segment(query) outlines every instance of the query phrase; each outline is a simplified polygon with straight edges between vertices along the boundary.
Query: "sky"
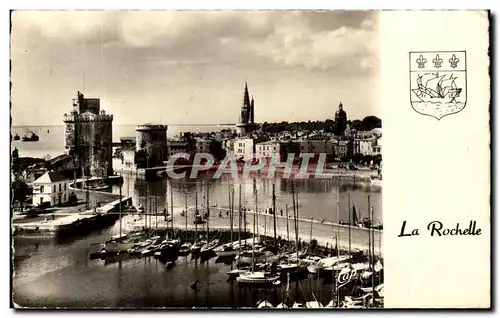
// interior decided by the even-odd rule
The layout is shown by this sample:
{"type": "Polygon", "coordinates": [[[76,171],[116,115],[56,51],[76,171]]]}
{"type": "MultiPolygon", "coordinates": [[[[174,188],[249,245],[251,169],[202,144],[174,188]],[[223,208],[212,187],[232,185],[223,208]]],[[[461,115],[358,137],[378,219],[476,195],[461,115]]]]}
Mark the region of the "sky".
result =
{"type": "Polygon", "coordinates": [[[360,119],[369,115],[380,116],[381,110],[378,101],[379,64],[378,59],[378,13],[370,11],[71,11],[14,11],[12,15],[11,46],[11,113],[13,125],[61,125],[63,114],[71,112],[72,100],[79,90],[87,97],[101,98],[101,109],[114,115],[114,124],[162,123],[167,124],[199,124],[236,123],[239,118],[245,80],[255,101],[255,122],[299,121],[332,119],[341,101],[350,119],[360,119]]]}

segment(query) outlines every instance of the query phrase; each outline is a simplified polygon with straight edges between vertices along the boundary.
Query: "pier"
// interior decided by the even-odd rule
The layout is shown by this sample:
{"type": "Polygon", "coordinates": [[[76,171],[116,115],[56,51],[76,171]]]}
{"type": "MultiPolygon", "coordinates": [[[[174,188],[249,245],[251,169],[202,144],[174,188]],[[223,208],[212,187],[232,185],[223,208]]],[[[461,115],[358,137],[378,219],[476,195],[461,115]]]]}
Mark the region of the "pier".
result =
{"type": "Polygon", "coordinates": [[[119,218],[113,212],[118,210],[120,205],[125,206],[132,203],[132,198],[123,198],[107,203],[100,207],[85,210],[81,212],[74,211],[71,207],[58,209],[59,211],[52,213],[41,214],[35,217],[33,221],[29,221],[30,219],[21,215],[14,216],[12,221],[13,231],[15,235],[30,234],[38,234],[50,236],[60,235],[70,232],[78,232],[112,225],[119,218]]]}
{"type": "MultiPolygon", "coordinates": [[[[349,247],[349,235],[351,250],[360,250],[367,253],[369,249],[369,233],[373,231],[375,254],[382,255],[381,247],[382,243],[381,240],[383,231],[375,229],[351,226],[335,223],[318,220],[310,220],[298,218],[299,238],[302,241],[309,242],[311,238],[316,240],[320,246],[331,246],[335,247],[337,243],[339,248],[347,250],[349,247]],[[311,224],[312,226],[312,236],[311,233],[311,224]],[[337,242],[335,238],[337,236],[337,242]]],[[[137,215],[138,219],[127,224],[125,228],[129,227],[132,230],[141,230],[145,228],[153,230],[186,229],[186,217],[180,215],[184,208],[178,207],[174,207],[173,223],[165,221],[165,216],[162,214],[150,214],[146,215],[142,214],[137,215]]],[[[246,232],[252,233],[253,229],[253,216],[256,215],[256,234],[271,237],[274,235],[273,226],[273,215],[260,212],[256,214],[252,211],[246,210],[246,232]]],[[[210,232],[215,231],[230,231],[230,220],[227,214],[228,209],[221,207],[211,207],[208,222],[210,232]],[[223,214],[219,218],[219,212],[223,214]]],[[[286,216],[276,215],[276,236],[286,240],[287,238],[287,221],[286,216]]],[[[188,207],[187,229],[192,232],[196,227],[199,233],[206,232],[207,223],[194,225],[194,207],[188,207]]],[[[290,242],[295,240],[295,229],[294,225],[293,212],[290,208],[288,224],[290,242]]],[[[238,211],[234,211],[233,229],[236,239],[238,228],[238,211]]],[[[241,219],[241,230],[244,231],[243,218],[241,219]]],[[[199,208],[200,215],[204,213],[203,209],[199,208]]]]}

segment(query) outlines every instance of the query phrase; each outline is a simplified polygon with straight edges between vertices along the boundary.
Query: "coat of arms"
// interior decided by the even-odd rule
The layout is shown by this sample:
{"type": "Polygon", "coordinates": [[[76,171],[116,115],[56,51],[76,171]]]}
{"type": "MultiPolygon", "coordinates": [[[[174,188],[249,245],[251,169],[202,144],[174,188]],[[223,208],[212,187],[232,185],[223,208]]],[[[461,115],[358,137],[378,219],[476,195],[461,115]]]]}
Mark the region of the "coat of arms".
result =
{"type": "Polygon", "coordinates": [[[467,90],[466,89],[466,51],[423,51],[421,52],[410,52],[410,99],[413,109],[420,114],[431,116],[439,120],[445,116],[457,113],[464,109],[466,105],[467,90]]]}

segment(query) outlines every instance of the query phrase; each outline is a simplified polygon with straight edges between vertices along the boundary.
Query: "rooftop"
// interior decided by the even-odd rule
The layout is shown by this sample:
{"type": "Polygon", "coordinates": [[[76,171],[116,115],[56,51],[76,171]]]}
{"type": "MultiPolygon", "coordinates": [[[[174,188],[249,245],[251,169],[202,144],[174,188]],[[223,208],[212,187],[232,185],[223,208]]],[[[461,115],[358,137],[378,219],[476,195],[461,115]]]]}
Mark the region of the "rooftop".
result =
{"type": "Polygon", "coordinates": [[[56,172],[47,172],[33,182],[35,183],[52,183],[64,181],[68,180],[67,178],[56,172]]]}

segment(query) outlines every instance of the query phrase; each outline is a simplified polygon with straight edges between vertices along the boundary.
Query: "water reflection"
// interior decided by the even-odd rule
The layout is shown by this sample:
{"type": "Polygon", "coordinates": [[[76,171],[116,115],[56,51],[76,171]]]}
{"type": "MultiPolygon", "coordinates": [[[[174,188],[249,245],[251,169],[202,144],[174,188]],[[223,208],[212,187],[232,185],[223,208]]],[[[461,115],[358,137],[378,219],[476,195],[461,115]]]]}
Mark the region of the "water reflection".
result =
{"type": "MultiPolygon", "coordinates": [[[[272,206],[272,186],[275,185],[277,211],[284,210],[286,206],[292,207],[292,184],[298,193],[298,205],[300,209],[300,217],[321,219],[337,222],[337,199],[339,202],[339,216],[341,221],[349,221],[349,206],[354,207],[360,213],[359,218],[368,217],[368,197],[370,197],[370,204],[374,206],[374,222],[382,222],[381,199],[381,188],[371,187],[369,182],[343,178],[321,179],[288,179],[276,178],[272,179],[256,175],[252,175],[245,179],[231,180],[231,184],[235,189],[235,208],[240,200],[239,189],[241,185],[241,202],[243,206],[254,209],[254,188],[258,194],[258,205],[261,210],[272,206]],[[337,189],[340,197],[337,198],[337,189]]],[[[189,206],[195,206],[195,192],[198,191],[198,205],[206,204],[206,199],[203,199],[208,187],[210,203],[225,207],[229,205],[229,190],[227,178],[215,179],[207,178],[199,180],[190,179],[186,180],[159,179],[150,181],[146,181],[129,174],[124,174],[123,195],[132,196],[134,204],[144,206],[148,212],[159,212],[166,208],[170,210],[170,196],[172,195],[172,206],[177,207],[184,207],[186,196],[189,206]]],[[[118,189],[115,185],[111,191],[118,194],[118,189]]]]}

